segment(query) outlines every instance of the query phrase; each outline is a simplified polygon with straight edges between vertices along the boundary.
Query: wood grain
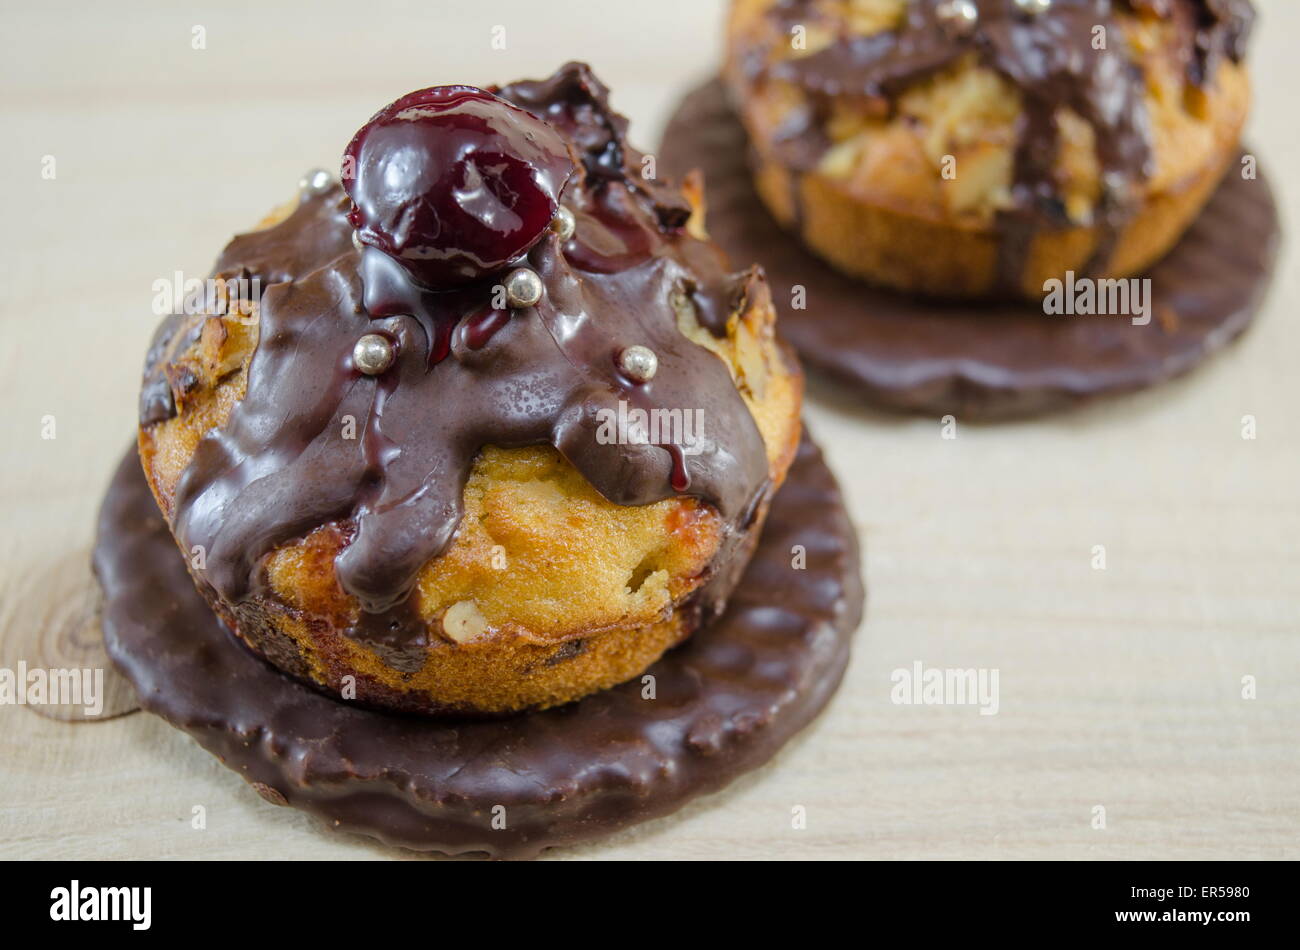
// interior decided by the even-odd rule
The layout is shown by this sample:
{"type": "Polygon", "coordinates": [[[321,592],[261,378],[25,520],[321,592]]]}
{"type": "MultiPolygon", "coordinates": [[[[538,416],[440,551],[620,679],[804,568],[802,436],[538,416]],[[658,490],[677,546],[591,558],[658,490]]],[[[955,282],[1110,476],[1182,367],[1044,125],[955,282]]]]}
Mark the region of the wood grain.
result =
{"type": "MultiPolygon", "coordinates": [[[[1300,857],[1300,372],[1300,269],[1289,241],[1267,310],[1243,342],[1188,378],[1154,391],[1064,416],[995,427],[958,424],[957,439],[941,439],[939,420],[880,415],[814,386],[809,418],[845,488],[866,546],[869,607],[846,682],[827,713],[768,767],[677,815],[556,858],[1133,858],[1300,857]],[[920,660],[928,666],[998,668],[1001,706],[994,717],[970,707],[894,705],[890,673],[920,660]],[[1091,567],[1094,545],[1106,546],[1106,570],[1091,567]],[[1242,698],[1242,677],[1256,677],[1257,698],[1242,698]],[[1242,439],[1242,418],[1254,416],[1258,437],[1242,439]],[[807,809],[807,828],[792,828],[793,807],[807,809]],[[1106,829],[1093,829],[1094,806],[1105,806],[1106,829]]],[[[0,236],[0,447],[4,531],[0,562],[4,643],[18,635],[13,594],[87,551],[101,491],[132,431],[140,362],[155,321],[153,281],[177,271],[201,277],[227,238],[288,197],[305,168],[335,165],[342,146],[375,107],[410,89],[448,80],[484,83],[549,72],[562,58],[587,58],[609,83],[639,142],[652,143],[677,97],[714,68],[722,6],[697,0],[662,0],[653,16],[592,23],[587,2],[367,5],[383,29],[372,37],[344,3],[183,5],[137,2],[109,5],[30,5],[5,12],[9,45],[0,61],[0,119],[8,133],[0,155],[9,225],[0,236]],[[507,49],[491,49],[492,27],[506,26],[507,49]],[[206,49],[191,48],[192,26],[206,27],[206,49]],[[55,157],[56,178],[41,178],[44,156],[55,157]]],[[[271,806],[183,735],[145,714],[75,726],[0,706],[0,857],[411,858],[319,827],[304,815],[271,806]]],[[[1285,227],[1297,221],[1300,143],[1294,119],[1300,5],[1266,0],[1252,55],[1258,100],[1249,135],[1282,194],[1285,227]]]]}
{"type": "Polygon", "coordinates": [[[54,696],[25,708],[34,713],[67,722],[108,720],[140,709],[132,686],[109,663],[100,628],[101,591],[91,572],[89,550],[78,550],[50,565],[18,564],[14,573],[3,577],[0,600],[0,669],[19,671],[24,663],[28,669],[94,671],[102,678],[96,697],[84,696],[76,701],[56,702],[54,696]]]}

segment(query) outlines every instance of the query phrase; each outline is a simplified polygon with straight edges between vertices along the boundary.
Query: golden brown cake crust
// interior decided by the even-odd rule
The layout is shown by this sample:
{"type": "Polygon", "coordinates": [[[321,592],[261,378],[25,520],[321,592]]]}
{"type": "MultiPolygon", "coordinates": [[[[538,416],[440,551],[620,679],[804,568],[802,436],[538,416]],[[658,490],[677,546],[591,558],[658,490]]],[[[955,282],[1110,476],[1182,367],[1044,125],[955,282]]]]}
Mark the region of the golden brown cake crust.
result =
{"type": "MultiPolygon", "coordinates": [[[[795,50],[785,32],[788,18],[775,15],[776,0],[736,0],[729,17],[726,77],[751,141],[756,190],[773,215],[822,258],[852,276],[902,290],[940,296],[975,297],[1011,292],[1039,298],[1045,281],[1071,270],[1083,275],[1106,237],[1097,221],[1101,171],[1093,128],[1068,109],[1057,114],[1061,138],[1052,175],[1065,220],[1037,231],[1021,256],[1023,268],[1011,288],[999,273],[999,216],[1011,206],[1016,144],[1023,115],[1018,88],[971,55],[894,95],[888,104],[841,95],[805,139],[822,135],[826,142],[814,161],[791,161],[790,118],[809,106],[809,93],[796,82],[773,75],[773,66],[813,55],[847,36],[866,37],[897,28],[907,5],[901,0],[856,0],[798,3],[807,46],[795,50]]],[[[1125,54],[1142,70],[1142,104],[1149,128],[1152,173],[1141,182],[1100,274],[1117,277],[1139,274],[1174,245],[1238,155],[1240,134],[1250,103],[1249,83],[1244,68],[1225,55],[1212,61],[1214,74],[1199,84],[1187,79],[1190,38],[1186,22],[1162,19],[1140,5],[1114,15],[1125,54]]]]}

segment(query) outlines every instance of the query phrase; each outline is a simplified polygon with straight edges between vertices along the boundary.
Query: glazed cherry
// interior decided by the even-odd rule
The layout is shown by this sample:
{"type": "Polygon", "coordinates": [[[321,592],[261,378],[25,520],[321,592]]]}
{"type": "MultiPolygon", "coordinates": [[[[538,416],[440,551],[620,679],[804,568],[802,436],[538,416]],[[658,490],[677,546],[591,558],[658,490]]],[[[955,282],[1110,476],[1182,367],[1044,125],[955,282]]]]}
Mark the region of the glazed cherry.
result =
{"type": "Polygon", "coordinates": [[[412,92],[379,111],[355,136],[345,151],[343,183],[354,205],[349,217],[362,243],[376,248],[400,262],[417,281],[431,287],[461,284],[493,274],[531,247],[546,230],[558,207],[560,193],[576,167],[575,157],[561,135],[546,122],[483,90],[467,86],[441,86],[412,92]]]}

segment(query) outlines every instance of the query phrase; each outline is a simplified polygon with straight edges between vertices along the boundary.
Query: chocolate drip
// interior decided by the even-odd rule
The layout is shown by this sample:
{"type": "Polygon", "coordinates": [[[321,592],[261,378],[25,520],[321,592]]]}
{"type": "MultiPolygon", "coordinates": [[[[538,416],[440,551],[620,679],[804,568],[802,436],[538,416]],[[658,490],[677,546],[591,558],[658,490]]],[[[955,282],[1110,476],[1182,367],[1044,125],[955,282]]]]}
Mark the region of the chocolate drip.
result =
{"type": "Polygon", "coordinates": [[[271,229],[237,238],[220,257],[219,272],[246,271],[263,279],[259,342],[249,367],[247,391],[224,427],[204,436],[176,489],[174,531],[187,550],[201,544],[207,552],[206,578],[227,601],[237,604],[261,588],[260,563],[269,551],[326,523],[340,522],[349,541],[335,563],[339,582],[365,608],[353,635],[380,648],[399,665],[423,645],[423,630],[404,605],[420,568],[451,542],[461,517],[463,484],[481,447],[553,444],[609,500],[626,506],[650,503],[673,495],[671,454],[654,445],[599,443],[599,409],[617,410],[620,399],[644,409],[702,411],[706,429],[683,458],[690,493],[713,505],[727,522],[729,542],[742,537],[744,520],[769,487],[763,439],[721,360],[679,333],[672,293],[691,287],[704,317],[724,312],[737,291],[719,251],[686,235],[671,191],[629,173],[636,154],[624,142],[625,120],[609,109],[605,91],[583,65],[569,64],[547,82],[518,84],[498,92],[573,138],[583,160],[586,181],[569,183],[564,198],[578,225],[566,245],[550,231],[519,260],[539,273],[546,291],[536,307],[507,313],[492,310],[493,286],[503,275],[437,292],[416,284],[401,265],[375,248],[355,251],[340,188],[305,199],[288,219],[271,229]],[[386,334],[397,348],[394,365],[379,377],[362,376],[350,363],[354,342],[371,331],[386,334]],[[617,373],[615,355],[630,344],[646,344],[658,353],[660,369],[652,381],[635,386],[617,373]],[[351,418],[356,438],[344,438],[351,418]]]}
{"type": "Polygon", "coordinates": [[[167,316],[155,331],[145,359],[145,369],[139,400],[139,418],[141,426],[148,426],[172,417],[176,412],[175,399],[165,369],[172,354],[185,349],[197,341],[202,324],[194,320],[187,324],[184,313],[174,313],[167,316]]]}
{"type": "Polygon", "coordinates": [[[1195,83],[1202,84],[1212,80],[1220,59],[1225,56],[1236,63],[1244,58],[1255,15],[1251,0],[1202,0],[1192,5],[1195,18],[1195,56],[1188,77],[1195,83]]]}
{"type": "MultiPolygon", "coordinates": [[[[351,248],[350,234],[339,231],[339,225],[346,222],[347,200],[339,191],[333,201],[315,200],[301,203],[294,213],[295,228],[273,228],[235,237],[220,256],[213,272],[215,277],[240,281],[241,295],[292,279],[295,275],[304,274],[345,253],[351,248]],[[252,277],[260,278],[261,284],[253,284],[252,277]]],[[[139,424],[146,427],[173,417],[177,411],[172,386],[166,371],[173,359],[198,341],[206,315],[177,312],[167,316],[157,328],[147,352],[139,402],[139,424]]],[[[223,312],[224,304],[207,288],[205,292],[206,303],[213,312],[223,312]]]]}
{"type": "MultiPolygon", "coordinates": [[[[757,56],[746,62],[750,82],[766,76],[799,84],[810,96],[809,106],[792,115],[777,144],[781,158],[798,171],[811,171],[829,144],[821,128],[831,99],[861,97],[886,115],[903,91],[970,56],[1008,81],[1021,93],[1022,109],[1014,155],[1011,207],[998,214],[1000,283],[1005,291],[1017,291],[1026,254],[1038,229],[1070,225],[1054,172],[1059,146],[1058,112],[1069,108],[1093,127],[1101,176],[1101,194],[1092,221],[1100,236],[1087,270],[1101,273],[1109,262],[1117,236],[1133,211],[1138,187],[1153,171],[1143,72],[1127,55],[1115,24],[1113,0],[1057,0],[1038,14],[1027,13],[1013,0],[974,0],[979,17],[973,26],[943,17],[944,0],[911,0],[898,29],[866,36],[843,36],[812,55],[765,65],[757,56]],[[1093,48],[1094,30],[1106,27],[1107,48],[1093,48]]],[[[1123,0],[1128,8],[1166,18],[1183,18],[1189,23],[1188,77],[1197,83],[1212,77],[1219,55],[1240,60],[1254,14],[1249,0],[1123,0]]],[[[772,10],[782,27],[817,17],[814,0],[782,0],[772,10]]]]}
{"type": "MultiPolygon", "coordinates": [[[[646,156],[626,140],[628,120],[608,107],[608,91],[588,69],[570,63],[547,80],[521,82],[491,91],[548,121],[572,141],[581,158],[596,208],[608,203],[621,204],[635,199],[653,209],[661,229],[672,233],[685,226],[692,209],[679,189],[647,173],[646,156]]],[[[689,270],[680,287],[694,303],[700,324],[720,338],[725,334],[727,320],[734,309],[739,288],[749,276],[728,273],[724,254],[712,243],[686,240],[675,243],[673,251],[689,270]]],[[[655,241],[645,241],[638,229],[626,226],[633,216],[616,206],[602,212],[593,210],[590,221],[605,231],[588,230],[586,238],[570,250],[589,269],[604,273],[635,264],[644,254],[659,254],[655,241]]]]}
{"type": "Polygon", "coordinates": [[[346,218],[351,203],[337,186],[325,194],[301,201],[290,218],[278,226],[236,236],[224,249],[214,268],[216,275],[224,277],[259,277],[263,291],[273,284],[290,282],[316,270],[353,250],[350,226],[346,218]]]}

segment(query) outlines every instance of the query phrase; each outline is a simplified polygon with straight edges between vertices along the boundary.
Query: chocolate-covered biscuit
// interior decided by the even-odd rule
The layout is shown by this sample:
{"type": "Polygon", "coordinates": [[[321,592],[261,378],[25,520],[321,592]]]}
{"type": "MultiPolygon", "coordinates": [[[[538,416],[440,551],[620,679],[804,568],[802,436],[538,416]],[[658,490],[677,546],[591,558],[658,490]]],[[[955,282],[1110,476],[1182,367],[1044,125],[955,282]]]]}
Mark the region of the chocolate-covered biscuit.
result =
{"type": "Polygon", "coordinates": [[[103,624],[108,653],[134,685],[145,708],[187,731],[270,801],[307,810],[339,829],[371,835],[392,845],[448,853],[481,852],[500,857],[529,857],[549,846],[579,842],[667,813],[767,760],[826,704],[842,676],[863,603],[856,540],[839,492],[817,449],[805,440],[770,513],[765,531],[725,614],[634,680],[564,707],[491,721],[444,721],[385,713],[331,698],[278,672],[232,637],[194,589],[132,453],[119,466],[101,510],[94,564],[105,593],[103,624]]]}

